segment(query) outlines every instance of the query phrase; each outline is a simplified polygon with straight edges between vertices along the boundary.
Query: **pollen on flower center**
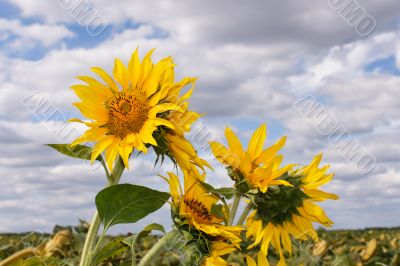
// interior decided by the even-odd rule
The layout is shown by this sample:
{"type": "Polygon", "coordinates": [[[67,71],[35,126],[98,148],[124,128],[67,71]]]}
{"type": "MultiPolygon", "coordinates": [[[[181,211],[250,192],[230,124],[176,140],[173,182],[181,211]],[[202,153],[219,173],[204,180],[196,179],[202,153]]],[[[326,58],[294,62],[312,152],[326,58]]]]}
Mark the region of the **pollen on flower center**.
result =
{"type": "Polygon", "coordinates": [[[198,219],[202,221],[203,222],[211,222],[212,218],[210,213],[208,209],[205,206],[205,205],[196,199],[184,199],[184,201],[186,208],[185,212],[186,211],[193,215],[195,219],[198,219]]]}
{"type": "Polygon", "coordinates": [[[108,111],[108,121],[106,125],[109,131],[109,133],[123,138],[129,134],[134,133],[139,133],[148,118],[148,113],[150,109],[148,103],[146,96],[142,92],[138,91],[129,90],[115,94],[106,104],[108,111]]]}

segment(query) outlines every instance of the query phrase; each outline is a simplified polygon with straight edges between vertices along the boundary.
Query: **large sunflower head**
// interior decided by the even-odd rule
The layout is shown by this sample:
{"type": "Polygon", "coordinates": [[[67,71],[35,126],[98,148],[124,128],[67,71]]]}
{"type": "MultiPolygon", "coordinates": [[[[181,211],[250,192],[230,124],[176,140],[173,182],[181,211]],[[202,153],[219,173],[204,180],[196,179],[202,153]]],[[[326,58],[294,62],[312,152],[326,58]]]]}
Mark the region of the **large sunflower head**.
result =
{"type": "Polygon", "coordinates": [[[285,143],[287,137],[283,137],[270,147],[264,149],[264,144],[266,137],[266,124],[259,127],[254,133],[249,141],[247,150],[244,149],[238,137],[228,126],[225,131],[225,135],[228,143],[228,148],[222,144],[217,142],[211,142],[210,145],[212,151],[217,160],[227,167],[229,176],[234,180],[238,189],[242,192],[246,192],[251,189],[257,189],[263,192],[267,190],[270,185],[286,184],[287,183],[277,179],[291,169],[294,165],[288,165],[280,168],[283,157],[277,154],[285,143]]]}
{"type": "Polygon", "coordinates": [[[271,187],[264,193],[260,193],[254,197],[255,211],[248,217],[246,225],[247,229],[246,236],[254,238],[254,242],[249,248],[261,244],[260,251],[267,256],[270,243],[281,257],[278,265],[286,265],[284,255],[285,250],[290,254],[292,253],[291,238],[303,240],[310,238],[317,240],[318,236],[313,226],[313,222],[319,223],[325,226],[331,226],[333,223],[326,215],[323,209],[313,202],[329,199],[339,199],[336,195],[318,190],[318,187],[332,180],[333,174],[326,174],[329,166],[319,167],[321,155],[317,155],[314,159],[308,166],[301,167],[286,174],[281,178],[290,184],[290,186],[275,186],[271,187]]]}
{"type": "Polygon", "coordinates": [[[78,119],[74,119],[70,121],[83,123],[90,128],[72,143],[72,146],[85,142],[95,142],[92,155],[92,161],[96,159],[98,155],[105,151],[105,155],[108,166],[111,170],[116,158],[119,154],[128,168],[129,156],[134,148],[145,153],[150,146],[158,147],[160,141],[165,141],[163,133],[175,135],[183,138],[183,132],[187,131],[192,119],[183,125],[173,121],[179,115],[175,113],[191,112],[195,117],[195,113],[187,110],[187,101],[190,97],[193,87],[184,95],[180,96],[181,89],[187,85],[194,85],[196,78],[186,78],[178,82],[174,82],[174,65],[171,57],[165,58],[154,64],[151,58],[153,50],[146,54],[143,60],[139,60],[138,49],[133,54],[127,66],[116,58],[112,77],[102,69],[97,67],[91,68],[104,82],[100,82],[90,76],[83,76],[77,77],[86,84],[75,85],[71,87],[82,101],[74,104],[89,121],[84,122],[78,119]]]}
{"type": "Polygon", "coordinates": [[[222,224],[223,219],[212,211],[213,206],[218,202],[219,198],[208,193],[198,181],[204,181],[205,175],[198,172],[196,168],[192,168],[190,172],[184,170],[184,187],[181,186],[178,176],[169,172],[169,181],[172,200],[172,216],[176,227],[180,230],[190,234],[196,239],[206,242],[207,249],[203,253],[206,258],[222,261],[217,258],[223,255],[222,250],[228,250],[228,247],[233,248],[238,247],[241,241],[240,234],[243,229],[238,226],[226,226],[222,224]],[[215,246],[216,241],[220,243],[215,246]],[[223,241],[226,245],[222,244],[223,241]]]}

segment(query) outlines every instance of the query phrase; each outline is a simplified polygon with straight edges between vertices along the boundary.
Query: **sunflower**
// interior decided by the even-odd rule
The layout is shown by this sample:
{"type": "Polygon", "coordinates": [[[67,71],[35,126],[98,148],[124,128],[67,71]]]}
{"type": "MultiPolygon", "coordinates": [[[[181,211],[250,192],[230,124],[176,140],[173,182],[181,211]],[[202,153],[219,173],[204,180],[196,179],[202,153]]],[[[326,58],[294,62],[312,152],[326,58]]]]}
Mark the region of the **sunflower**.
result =
{"type": "Polygon", "coordinates": [[[196,168],[192,168],[192,172],[184,171],[184,189],[180,185],[179,178],[174,173],[168,172],[171,193],[173,204],[176,208],[177,215],[195,229],[204,233],[210,236],[221,237],[232,242],[232,243],[237,244],[241,242],[239,235],[242,230],[241,227],[226,226],[222,225],[223,219],[211,213],[211,209],[220,199],[214,195],[209,194],[203,186],[199,182],[205,180],[205,174],[199,174],[196,168]]]}
{"type": "MultiPolygon", "coordinates": [[[[154,64],[151,58],[153,51],[148,52],[141,62],[137,48],[126,67],[119,59],[116,59],[113,71],[113,78],[102,69],[97,67],[90,69],[104,81],[104,84],[89,76],[80,76],[79,79],[86,83],[72,86],[73,89],[82,102],[73,103],[90,122],[84,122],[79,119],[74,119],[70,121],[83,123],[90,128],[84,134],[73,141],[72,146],[85,142],[95,142],[91,158],[93,162],[104,150],[106,161],[111,170],[117,156],[120,155],[126,167],[129,167],[128,159],[133,149],[146,153],[149,146],[157,147],[158,143],[154,137],[157,132],[176,129],[170,118],[170,113],[184,111],[181,107],[190,96],[191,92],[179,98],[180,90],[186,85],[194,83],[195,78],[185,78],[179,82],[174,82],[174,65],[171,57],[165,58],[154,64]]],[[[183,130],[179,127],[178,131],[183,130]]]]}
{"type": "Polygon", "coordinates": [[[237,135],[227,126],[225,133],[229,148],[218,142],[211,142],[210,147],[215,157],[223,164],[227,166],[230,176],[236,183],[238,188],[243,191],[243,183],[245,188],[244,192],[249,189],[256,188],[263,192],[267,190],[269,185],[290,185],[282,180],[277,179],[291,169],[294,165],[289,165],[279,168],[284,157],[276,153],[282,148],[287,138],[283,137],[273,145],[263,150],[263,148],[266,137],[266,125],[262,124],[253,134],[249,142],[247,152],[243,147],[237,135]]]}
{"type": "Polygon", "coordinates": [[[203,239],[207,244],[205,246],[212,247],[207,249],[205,253],[206,257],[204,261],[205,265],[211,265],[211,261],[223,263],[222,255],[226,254],[239,247],[241,241],[240,234],[243,229],[238,226],[226,226],[222,224],[223,219],[212,213],[211,208],[220,200],[216,196],[209,194],[199,182],[205,180],[205,174],[200,174],[195,167],[189,172],[184,170],[184,188],[181,187],[178,176],[170,172],[168,173],[169,177],[168,181],[170,185],[170,190],[172,198],[172,209],[173,219],[175,224],[179,230],[183,230],[195,236],[199,239],[203,239]]]}
{"type": "Polygon", "coordinates": [[[191,143],[185,138],[185,134],[190,131],[193,124],[195,122],[199,119],[201,115],[188,109],[188,103],[183,101],[190,97],[193,90],[193,88],[175,102],[181,108],[182,112],[171,112],[169,118],[174,126],[174,130],[167,130],[164,136],[166,142],[167,150],[166,148],[167,153],[172,160],[183,170],[190,171],[191,167],[196,166],[200,168],[204,171],[204,166],[212,169],[208,162],[198,156],[197,152],[191,143]]]}
{"type": "Polygon", "coordinates": [[[268,253],[268,248],[270,244],[278,253],[280,257],[278,265],[286,265],[284,254],[285,249],[290,254],[292,254],[291,238],[303,240],[310,238],[317,240],[318,236],[313,226],[313,221],[329,227],[334,223],[328,218],[323,209],[314,203],[330,199],[338,199],[337,195],[325,192],[318,189],[321,186],[331,181],[334,175],[325,173],[329,170],[329,165],[319,168],[322,155],[318,154],[308,166],[298,168],[288,173],[284,179],[292,185],[291,187],[286,186],[282,186],[271,188],[264,194],[260,193],[254,200],[256,210],[248,217],[246,225],[247,227],[246,237],[254,237],[254,243],[248,248],[251,248],[261,243],[260,251],[266,256],[268,253]]]}

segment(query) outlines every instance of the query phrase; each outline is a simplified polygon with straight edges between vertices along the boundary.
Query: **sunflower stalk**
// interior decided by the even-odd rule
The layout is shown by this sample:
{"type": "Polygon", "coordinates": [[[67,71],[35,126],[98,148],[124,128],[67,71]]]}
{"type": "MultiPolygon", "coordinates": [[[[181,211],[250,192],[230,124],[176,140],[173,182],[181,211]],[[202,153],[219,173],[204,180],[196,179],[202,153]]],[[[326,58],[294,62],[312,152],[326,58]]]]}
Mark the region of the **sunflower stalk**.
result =
{"type": "Polygon", "coordinates": [[[174,241],[180,236],[180,232],[178,230],[174,229],[166,234],[160,239],[158,241],[146,254],[141,260],[138,266],[144,266],[149,265],[152,260],[159,255],[159,254],[164,248],[169,246],[173,244],[174,241]]]}
{"type": "Polygon", "coordinates": [[[239,219],[237,223],[238,226],[243,225],[244,222],[247,217],[252,209],[253,209],[255,205],[250,201],[245,208],[239,219]]]}
{"type": "MultiPolygon", "coordinates": [[[[86,237],[81,257],[80,266],[91,266],[91,258],[93,254],[94,247],[100,246],[100,241],[103,239],[99,239],[98,243],[96,245],[96,239],[101,225],[101,221],[97,210],[94,215],[86,237]]],[[[102,164],[105,170],[108,180],[107,187],[114,185],[118,183],[125,168],[122,158],[119,156],[116,161],[116,164],[113,171],[111,175],[109,173],[107,167],[103,162],[102,164]]]]}
{"type": "Polygon", "coordinates": [[[234,219],[236,215],[237,210],[240,202],[241,196],[241,195],[239,192],[235,194],[233,203],[230,211],[228,224],[229,226],[233,224],[234,219]]]}

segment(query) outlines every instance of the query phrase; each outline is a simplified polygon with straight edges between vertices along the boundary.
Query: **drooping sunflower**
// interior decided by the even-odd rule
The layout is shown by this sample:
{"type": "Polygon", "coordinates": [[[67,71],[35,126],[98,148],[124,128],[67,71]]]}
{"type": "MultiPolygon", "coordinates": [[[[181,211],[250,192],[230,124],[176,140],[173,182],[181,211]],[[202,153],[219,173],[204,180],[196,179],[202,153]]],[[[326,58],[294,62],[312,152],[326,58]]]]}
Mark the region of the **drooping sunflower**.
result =
{"type": "Polygon", "coordinates": [[[329,170],[329,165],[319,168],[322,155],[318,154],[308,166],[301,167],[290,172],[285,178],[292,186],[284,186],[274,187],[270,189],[264,194],[260,193],[254,200],[255,204],[255,211],[248,217],[246,225],[247,229],[246,236],[254,238],[254,242],[249,248],[261,244],[260,251],[267,256],[270,243],[278,253],[280,257],[278,265],[286,265],[284,254],[285,249],[290,254],[292,253],[291,238],[303,240],[310,238],[317,240],[318,236],[313,226],[313,221],[329,227],[334,223],[327,216],[322,208],[314,203],[330,199],[338,199],[337,195],[325,192],[319,189],[319,187],[331,181],[334,175],[325,173],[329,170]]]}
{"type": "MultiPolygon", "coordinates": [[[[100,76],[104,84],[89,76],[81,76],[77,78],[87,83],[71,86],[82,102],[73,103],[90,122],[84,122],[79,119],[74,119],[70,121],[83,123],[90,128],[81,136],[74,140],[72,146],[85,142],[95,142],[91,157],[93,162],[104,150],[108,167],[112,169],[117,156],[120,155],[126,167],[130,166],[128,160],[133,148],[146,153],[149,146],[158,147],[160,138],[160,132],[172,132],[176,129],[180,133],[183,128],[176,128],[171,118],[171,113],[186,111],[179,106],[185,106],[185,100],[190,98],[191,91],[181,97],[179,95],[182,88],[189,84],[194,84],[196,78],[185,78],[179,82],[174,82],[174,64],[171,57],[165,58],[154,64],[151,58],[153,50],[147,53],[143,60],[139,59],[137,48],[126,67],[119,59],[116,59],[112,77],[99,67],[95,67],[90,70],[100,76]]],[[[192,150],[186,151],[193,155],[192,150]]]]}
{"type": "Polygon", "coordinates": [[[223,225],[223,219],[212,213],[211,208],[220,200],[216,196],[209,194],[199,182],[205,180],[205,174],[200,174],[195,167],[189,172],[184,170],[184,187],[181,186],[178,176],[170,172],[168,172],[170,188],[172,199],[172,212],[174,223],[179,230],[183,230],[205,241],[208,251],[205,252],[205,259],[202,265],[212,265],[211,262],[216,262],[223,263],[224,261],[221,256],[231,252],[239,247],[239,243],[241,242],[240,233],[243,229],[238,226],[227,226],[223,225]]]}
{"type": "Polygon", "coordinates": [[[244,150],[242,145],[238,137],[230,128],[226,127],[225,134],[229,148],[218,142],[211,142],[210,146],[215,157],[223,164],[227,166],[231,178],[235,181],[237,186],[241,191],[243,187],[247,190],[254,188],[264,192],[272,185],[289,185],[286,181],[277,179],[291,169],[294,165],[289,165],[282,167],[279,167],[284,157],[276,154],[282,148],[287,138],[283,137],[273,145],[265,149],[263,148],[266,137],[266,127],[265,123],[256,130],[249,141],[247,150],[244,150]]]}
{"type": "MultiPolygon", "coordinates": [[[[190,97],[193,90],[193,87],[184,95],[176,100],[176,104],[181,108],[179,112],[171,112],[169,118],[174,126],[174,130],[167,130],[163,136],[163,139],[166,143],[166,147],[165,152],[161,151],[160,154],[164,154],[168,156],[183,170],[190,171],[191,167],[196,166],[200,168],[204,171],[204,166],[212,169],[208,162],[198,156],[197,152],[191,143],[185,138],[185,134],[190,131],[193,124],[195,122],[201,117],[201,115],[188,109],[188,103],[183,101],[190,97]]],[[[168,98],[175,99],[174,96],[168,98]]],[[[156,149],[157,153],[160,149],[156,149]]]]}

